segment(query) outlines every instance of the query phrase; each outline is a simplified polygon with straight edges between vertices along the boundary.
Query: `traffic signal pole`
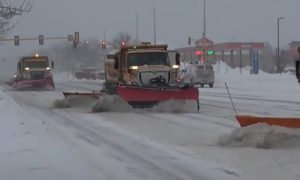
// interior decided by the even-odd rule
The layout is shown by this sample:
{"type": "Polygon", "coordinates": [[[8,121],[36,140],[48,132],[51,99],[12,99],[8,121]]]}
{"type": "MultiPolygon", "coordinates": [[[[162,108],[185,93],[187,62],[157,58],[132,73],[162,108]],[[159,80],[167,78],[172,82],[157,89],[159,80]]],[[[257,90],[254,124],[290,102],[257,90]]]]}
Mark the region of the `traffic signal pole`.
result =
{"type": "Polygon", "coordinates": [[[44,37],[44,35],[40,35],[37,37],[27,37],[23,38],[18,35],[14,36],[14,38],[6,38],[0,39],[0,42],[13,41],[14,41],[15,46],[19,46],[21,40],[22,41],[38,41],[39,46],[44,44],[44,40],[64,40],[73,41],[74,44],[76,44],[76,47],[79,43],[79,32],[75,32],[74,35],[69,35],[66,37],[44,37]]]}

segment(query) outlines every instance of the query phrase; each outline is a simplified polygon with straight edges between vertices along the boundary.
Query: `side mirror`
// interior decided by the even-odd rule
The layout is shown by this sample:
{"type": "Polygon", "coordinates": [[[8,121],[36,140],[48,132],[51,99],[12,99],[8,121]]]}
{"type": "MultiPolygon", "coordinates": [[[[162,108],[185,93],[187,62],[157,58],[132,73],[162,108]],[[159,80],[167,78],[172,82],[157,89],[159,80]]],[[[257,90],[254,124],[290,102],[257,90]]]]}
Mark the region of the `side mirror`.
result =
{"type": "Polygon", "coordinates": [[[114,59],[115,60],[114,63],[114,69],[119,69],[119,65],[118,56],[115,56],[114,59]]]}
{"type": "Polygon", "coordinates": [[[180,54],[178,53],[176,53],[175,61],[176,65],[180,65],[180,54]]]}
{"type": "Polygon", "coordinates": [[[54,68],[54,63],[55,62],[51,61],[51,68],[54,68]]]}
{"type": "Polygon", "coordinates": [[[297,77],[299,84],[300,82],[300,60],[296,60],[295,65],[296,75],[296,79],[297,77]]]}

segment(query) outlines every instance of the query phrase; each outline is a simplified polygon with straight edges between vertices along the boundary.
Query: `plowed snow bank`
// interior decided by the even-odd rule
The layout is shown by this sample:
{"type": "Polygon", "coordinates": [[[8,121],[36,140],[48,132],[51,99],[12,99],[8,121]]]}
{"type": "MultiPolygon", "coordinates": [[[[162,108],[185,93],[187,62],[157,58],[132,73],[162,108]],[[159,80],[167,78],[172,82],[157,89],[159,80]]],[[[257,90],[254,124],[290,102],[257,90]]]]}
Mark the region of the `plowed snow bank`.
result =
{"type": "Polygon", "coordinates": [[[219,144],[223,146],[240,147],[252,147],[269,149],[272,148],[297,147],[300,147],[300,129],[293,129],[276,126],[270,126],[266,124],[258,124],[247,127],[241,128],[234,130],[231,134],[220,137],[219,144]]]}

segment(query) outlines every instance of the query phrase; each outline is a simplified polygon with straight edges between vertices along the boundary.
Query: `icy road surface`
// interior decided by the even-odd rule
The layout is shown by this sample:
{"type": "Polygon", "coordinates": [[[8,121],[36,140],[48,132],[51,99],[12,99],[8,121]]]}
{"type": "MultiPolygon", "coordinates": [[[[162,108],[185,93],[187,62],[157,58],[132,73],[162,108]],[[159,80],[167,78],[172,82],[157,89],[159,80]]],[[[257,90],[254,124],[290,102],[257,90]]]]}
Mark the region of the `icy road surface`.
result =
{"type": "Polygon", "coordinates": [[[91,113],[88,105],[65,109],[54,108],[54,101],[63,98],[61,91],[88,91],[100,89],[101,82],[95,81],[73,81],[57,78],[56,91],[15,91],[3,85],[0,94],[1,134],[0,141],[6,145],[1,145],[0,179],[128,179],[184,179],[207,180],[214,179],[269,180],[273,179],[278,180],[285,179],[292,180],[300,178],[300,173],[298,169],[300,164],[299,150],[300,131],[281,128],[272,128],[264,125],[241,130],[234,118],[235,114],[229,100],[225,87],[224,82],[228,83],[238,114],[270,115],[299,117],[300,89],[294,77],[290,75],[271,75],[263,74],[256,76],[244,74],[240,75],[234,71],[228,74],[218,74],[215,88],[200,88],[200,113],[161,113],[139,110],[126,113],[109,112],[103,113],[91,113]],[[288,143],[284,137],[291,139],[288,143]],[[272,137],[266,136],[272,132],[272,137]]]}

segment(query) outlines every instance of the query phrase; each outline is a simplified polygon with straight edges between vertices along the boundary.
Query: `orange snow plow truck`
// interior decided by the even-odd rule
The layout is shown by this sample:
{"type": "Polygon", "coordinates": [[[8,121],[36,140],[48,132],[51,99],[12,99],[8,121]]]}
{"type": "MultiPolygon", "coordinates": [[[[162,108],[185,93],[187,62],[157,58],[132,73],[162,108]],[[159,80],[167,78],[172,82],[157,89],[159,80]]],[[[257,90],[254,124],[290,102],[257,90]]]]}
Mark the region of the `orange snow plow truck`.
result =
{"type": "Polygon", "coordinates": [[[40,56],[37,54],[33,55],[35,56],[30,56],[22,57],[18,63],[17,68],[17,72],[11,80],[5,83],[16,88],[47,88],[54,89],[55,87],[52,76],[51,69],[53,68],[54,64],[50,62],[47,56],[40,56]]]}
{"type": "Polygon", "coordinates": [[[165,101],[172,100],[183,102],[191,101],[195,104],[197,109],[199,110],[199,102],[198,100],[199,96],[198,89],[192,86],[185,84],[179,80],[178,71],[180,64],[180,54],[174,51],[167,51],[167,45],[152,45],[149,43],[143,43],[138,45],[125,45],[120,48],[119,51],[112,55],[107,55],[105,62],[105,81],[103,84],[103,89],[100,91],[94,91],[90,93],[64,92],[64,96],[67,97],[73,95],[85,95],[100,99],[104,95],[117,95],[119,96],[133,107],[136,108],[148,108],[165,101]]]}

